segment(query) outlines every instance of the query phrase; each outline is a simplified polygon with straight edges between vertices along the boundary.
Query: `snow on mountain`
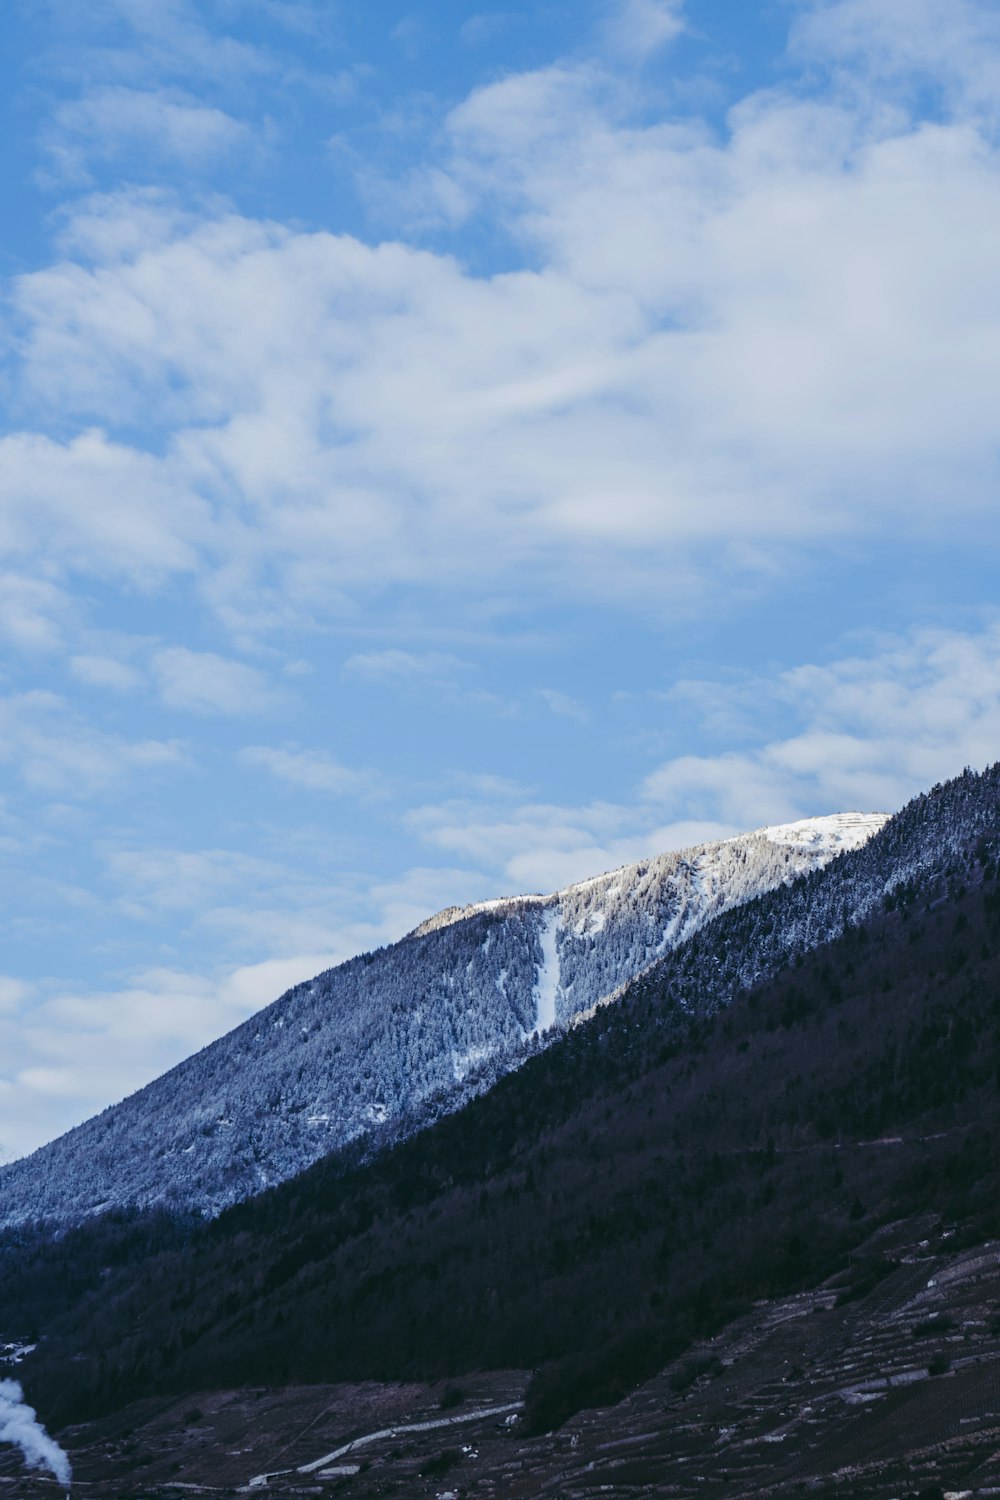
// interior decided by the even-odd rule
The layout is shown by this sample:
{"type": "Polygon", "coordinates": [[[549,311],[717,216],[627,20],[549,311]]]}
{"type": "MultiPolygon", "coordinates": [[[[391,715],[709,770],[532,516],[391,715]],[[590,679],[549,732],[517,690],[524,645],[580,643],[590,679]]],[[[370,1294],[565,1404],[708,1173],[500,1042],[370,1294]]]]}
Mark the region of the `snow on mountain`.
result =
{"type": "MultiPolygon", "coordinates": [[[[975,881],[982,866],[1000,861],[1000,766],[999,762],[979,774],[971,770],[912,799],[873,839],[864,837],[838,859],[800,881],[780,884],[751,902],[736,904],[655,961],[627,986],[627,1002],[632,1008],[654,1007],[662,1023],[669,1024],[669,1012],[708,1016],[770,978],[800,955],[841,937],[849,928],[862,926],[888,908],[918,904],[925,914],[975,881]]],[[[808,822],[762,831],[767,835],[811,842],[815,833],[808,822]]]]}
{"type": "Polygon", "coordinates": [[[722,912],[824,866],[839,853],[860,846],[885,824],[885,815],[850,813],[776,827],[651,858],[548,895],[509,898],[443,911],[393,946],[357,957],[290,991],[239,1027],[137,1093],[19,1162],[0,1168],[0,1225],[45,1216],[72,1220],[117,1204],[159,1202],[213,1212],[293,1175],[327,1152],[365,1138],[406,1133],[494,1082],[542,1043],[540,1038],[602,1002],[722,912]]]}
{"type": "Polygon", "coordinates": [[[887,819],[881,814],[845,813],[826,817],[802,820],[792,823],[767,827],[760,830],[763,835],[775,843],[803,848],[808,847],[838,852],[860,847],[887,819]]]}

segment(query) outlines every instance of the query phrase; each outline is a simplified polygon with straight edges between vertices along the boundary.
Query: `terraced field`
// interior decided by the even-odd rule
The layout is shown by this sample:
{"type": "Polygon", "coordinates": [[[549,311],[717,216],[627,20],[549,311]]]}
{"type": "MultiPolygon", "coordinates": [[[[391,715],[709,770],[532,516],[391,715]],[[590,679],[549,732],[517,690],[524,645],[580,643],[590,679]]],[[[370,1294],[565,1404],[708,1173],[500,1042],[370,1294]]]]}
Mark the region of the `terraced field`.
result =
{"type": "MultiPolygon", "coordinates": [[[[674,1497],[878,1497],[943,1494],[1000,1495],[1000,1243],[967,1250],[952,1250],[948,1233],[923,1220],[884,1229],[866,1249],[894,1268],[862,1296],[842,1277],[809,1292],[763,1304],[612,1408],[584,1412],[553,1435],[527,1439],[510,1416],[473,1417],[478,1408],[518,1401],[528,1377],[512,1371],[469,1377],[460,1386],[320,1386],[214,1393],[183,1401],[142,1403],[111,1419],[60,1434],[74,1461],[75,1491],[82,1497],[232,1496],[236,1493],[345,1496],[345,1500],[447,1496],[502,1500],[674,1497]],[[317,1458],[380,1428],[387,1434],[317,1472],[317,1458]],[[403,1427],[455,1415],[471,1418],[453,1427],[404,1432],[403,1427]],[[250,1478],[279,1469],[284,1473],[249,1490],[250,1478]]],[[[0,1493],[13,1500],[53,1493],[52,1482],[25,1476],[12,1453],[0,1461],[0,1493]]]]}

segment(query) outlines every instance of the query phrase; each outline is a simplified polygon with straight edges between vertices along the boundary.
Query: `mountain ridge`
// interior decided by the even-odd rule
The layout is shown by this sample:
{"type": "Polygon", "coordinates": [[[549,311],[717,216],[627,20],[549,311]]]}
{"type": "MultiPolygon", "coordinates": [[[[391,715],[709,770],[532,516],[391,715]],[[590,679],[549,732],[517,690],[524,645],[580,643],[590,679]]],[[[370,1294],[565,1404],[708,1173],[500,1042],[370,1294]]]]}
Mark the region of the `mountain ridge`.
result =
{"type": "Polygon", "coordinates": [[[405,937],[422,937],[475,915],[494,912],[512,904],[550,905],[571,894],[581,894],[590,888],[629,874],[661,860],[689,855],[694,852],[741,842],[748,839],[763,838],[774,844],[791,847],[821,849],[833,855],[855,847],[880,829],[891,815],[879,812],[869,813],[852,811],[802,819],[782,824],[767,825],[725,838],[688,846],[643,860],[633,861],[568,885],[550,893],[529,892],[446,907],[417,924],[405,937]]]}

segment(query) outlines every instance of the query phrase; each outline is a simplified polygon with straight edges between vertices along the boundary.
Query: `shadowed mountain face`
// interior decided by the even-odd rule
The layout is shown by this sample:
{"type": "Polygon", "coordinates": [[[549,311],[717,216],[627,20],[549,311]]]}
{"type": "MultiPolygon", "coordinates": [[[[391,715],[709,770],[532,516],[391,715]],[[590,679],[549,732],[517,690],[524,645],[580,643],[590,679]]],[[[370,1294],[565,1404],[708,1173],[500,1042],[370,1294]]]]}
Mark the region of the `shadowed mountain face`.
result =
{"type": "Polygon", "coordinates": [[[458,1112],[362,1166],[332,1156],[284,1185],[196,1226],[112,1216],[65,1235],[8,1239],[0,1287],[0,1325],[11,1335],[48,1334],[23,1367],[27,1391],[54,1420],[115,1408],[139,1395],[297,1381],[454,1377],[469,1369],[534,1368],[527,1422],[543,1430],[581,1407],[611,1401],[754,1304],[844,1273],[844,1295],[863,1297],[893,1268],[878,1236],[893,1221],[925,1214],[971,1245],[996,1232],[1000,1189],[1000,770],[968,775],[917,800],[868,843],[819,872],[723,914],[649,969],[631,988],[458,1112]],[[78,1278],[72,1298],[52,1296],[67,1274],[78,1278]]]}
{"type": "Polygon", "coordinates": [[[886,822],[882,815],[847,814],[771,829],[650,859],[544,897],[523,897],[440,914],[391,947],[354,959],[296,988],[241,1026],[128,1099],[24,1160],[0,1170],[0,1225],[48,1216],[70,1222],[123,1203],[213,1212],[290,1177],[329,1152],[356,1141],[382,1142],[403,1136],[487,1088],[553,1037],[556,1029],[605,1000],[702,926],[735,905],[829,863],[838,853],[858,847],[886,822]]]}
{"type": "MultiPolygon", "coordinates": [[[[759,1302],[710,1340],[693,1347],[616,1406],[582,1411],[551,1434],[531,1434],[498,1408],[522,1399],[528,1375],[515,1371],[480,1372],[453,1382],[271,1386],[203,1392],[176,1401],[148,1400],[60,1435],[72,1455],[74,1478],[86,1495],[175,1500],[181,1484],[222,1500],[267,1473],[266,1493],[282,1499],[331,1480],[354,1500],[440,1496],[443,1482],[452,1494],[520,1500],[597,1500],[601,1495],[662,1500],[667,1481],[676,1500],[819,1496],[824,1500],[937,1500],[943,1493],[994,1496],[1000,1488],[1000,1263],[998,1247],[955,1249],[956,1232],[925,1213],[878,1231],[855,1258],[881,1271],[874,1286],[859,1280],[851,1266],[812,1289],[759,1302]]],[[[19,1454],[0,1454],[0,1475],[10,1500],[38,1500],[40,1483],[25,1476],[19,1454]]]]}

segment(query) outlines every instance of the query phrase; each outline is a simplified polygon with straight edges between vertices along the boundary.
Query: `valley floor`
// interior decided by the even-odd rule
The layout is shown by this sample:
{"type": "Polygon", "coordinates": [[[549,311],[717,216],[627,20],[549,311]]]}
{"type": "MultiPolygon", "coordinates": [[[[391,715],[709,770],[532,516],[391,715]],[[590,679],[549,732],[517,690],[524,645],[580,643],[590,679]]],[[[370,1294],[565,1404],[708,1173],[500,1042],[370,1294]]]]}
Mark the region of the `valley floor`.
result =
{"type": "MultiPolygon", "coordinates": [[[[527,1439],[508,1413],[474,1414],[519,1401],[528,1377],[516,1371],[465,1376],[453,1386],[363,1384],[232,1391],[136,1404],[113,1417],[60,1433],[74,1463],[76,1496],[182,1500],[183,1495],[342,1495],[348,1500],[418,1497],[505,1500],[676,1497],[878,1497],[928,1495],[1000,1496],[1000,1242],[957,1252],[929,1218],[882,1229],[867,1249],[890,1257],[896,1268],[863,1295],[852,1297],[841,1276],[812,1291],[760,1304],[710,1342],[698,1347],[616,1407],[581,1413],[553,1435],[527,1439]],[[315,1462],[361,1436],[385,1434],[317,1470],[315,1462]],[[452,1427],[402,1431],[404,1425],[437,1423],[452,1416],[470,1418],[452,1427]],[[276,1470],[287,1471],[251,1489],[250,1479],[276,1470]]],[[[0,1458],[0,1497],[21,1500],[55,1494],[53,1482],[24,1475],[13,1453],[0,1458]]]]}

